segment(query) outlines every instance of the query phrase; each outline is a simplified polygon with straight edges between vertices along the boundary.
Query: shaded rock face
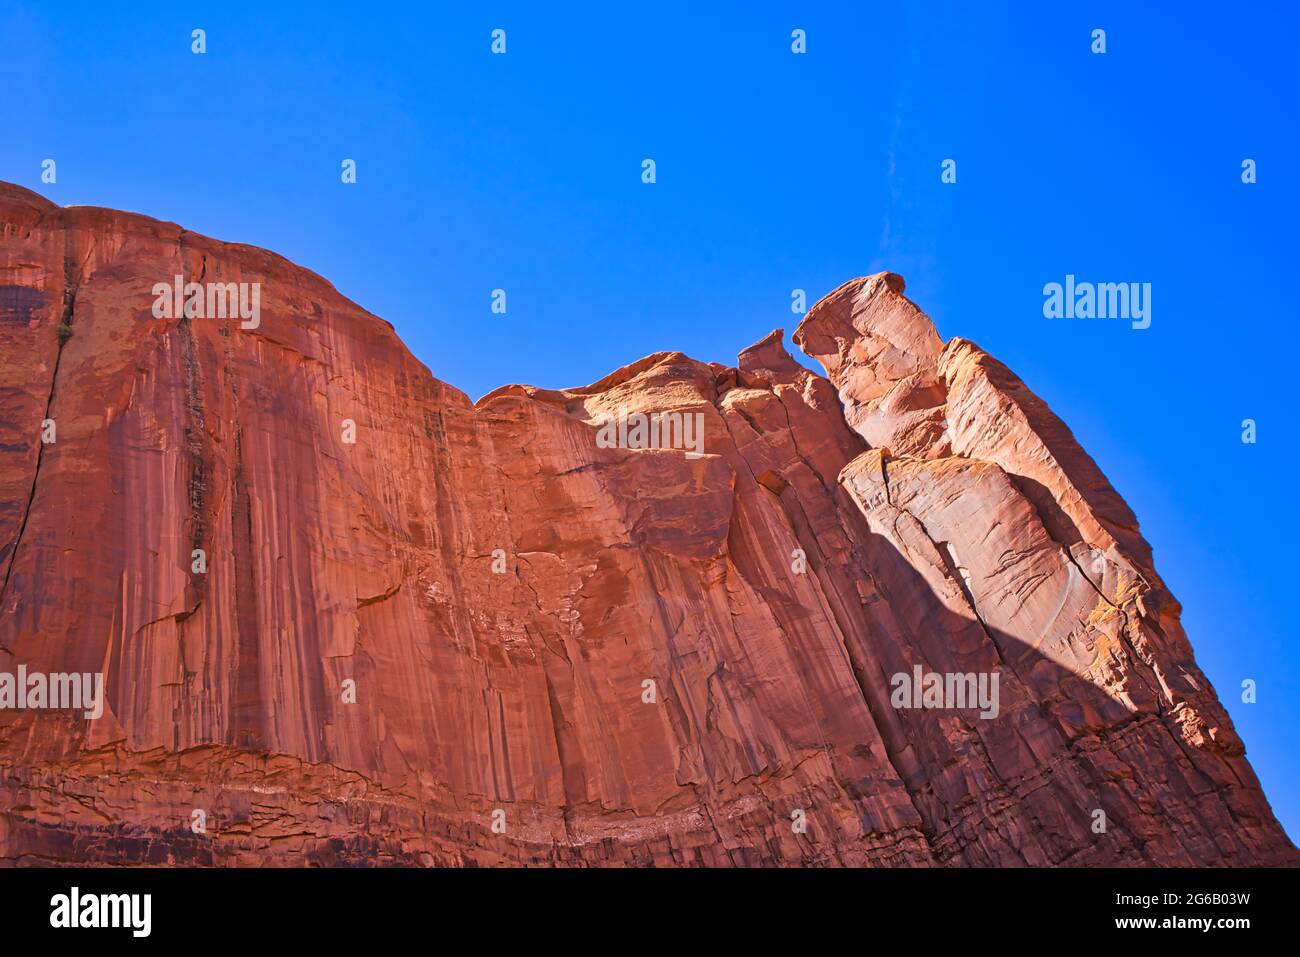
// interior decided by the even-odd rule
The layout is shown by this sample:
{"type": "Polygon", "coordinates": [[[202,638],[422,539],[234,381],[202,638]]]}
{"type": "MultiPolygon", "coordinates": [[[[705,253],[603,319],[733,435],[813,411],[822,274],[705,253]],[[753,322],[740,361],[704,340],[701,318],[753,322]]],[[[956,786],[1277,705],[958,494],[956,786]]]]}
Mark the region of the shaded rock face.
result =
{"type": "Polygon", "coordinates": [[[1191,648],[1132,513],[1064,426],[1011,372],[967,340],[943,342],[893,274],[852,280],[809,311],[794,338],[828,370],[824,379],[792,361],[778,331],[741,353],[736,369],[661,352],[578,390],[505,386],[476,403],[431,376],[384,323],[286,259],[120,211],[58,207],[16,186],[0,189],[0,672],[103,674],[102,716],[66,708],[0,709],[0,859],[7,863],[201,864],[922,865],[1278,864],[1297,861],[1191,648]],[[154,314],[154,284],[259,283],[260,323],[154,314]],[[898,690],[916,672],[996,679],[996,708],[925,703],[898,690]],[[633,437],[598,442],[604,424],[673,413],[703,428],[702,454],[633,437]]]}

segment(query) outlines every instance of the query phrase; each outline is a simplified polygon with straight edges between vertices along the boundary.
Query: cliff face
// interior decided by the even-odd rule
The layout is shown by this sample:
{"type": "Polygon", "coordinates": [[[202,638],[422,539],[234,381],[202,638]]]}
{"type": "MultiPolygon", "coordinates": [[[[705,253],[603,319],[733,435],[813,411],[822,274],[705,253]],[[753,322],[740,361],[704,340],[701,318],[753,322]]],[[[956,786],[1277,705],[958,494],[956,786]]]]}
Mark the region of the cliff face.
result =
{"type": "Polygon", "coordinates": [[[9,863],[300,864],[657,864],[1038,865],[1295,863],[1296,853],[1276,822],[1226,715],[1200,670],[1132,513],[1062,423],[1007,369],[965,339],[943,342],[891,273],[847,282],[808,312],[794,339],[826,367],[829,381],[794,363],[775,332],[740,354],[736,369],[661,352],[585,388],[557,391],[508,385],[476,403],[431,376],[384,322],[343,298],[324,280],[266,251],[212,240],[142,216],[94,208],[60,208],[18,187],[0,188],[0,672],[103,674],[103,715],[93,721],[74,709],[0,710],[0,858],[9,863]],[[259,283],[261,321],[155,316],[155,283],[259,283]],[[996,679],[996,708],[898,706],[897,678],[920,670],[996,679]],[[702,428],[702,447],[644,448],[606,425],[674,411],[702,428]]]}

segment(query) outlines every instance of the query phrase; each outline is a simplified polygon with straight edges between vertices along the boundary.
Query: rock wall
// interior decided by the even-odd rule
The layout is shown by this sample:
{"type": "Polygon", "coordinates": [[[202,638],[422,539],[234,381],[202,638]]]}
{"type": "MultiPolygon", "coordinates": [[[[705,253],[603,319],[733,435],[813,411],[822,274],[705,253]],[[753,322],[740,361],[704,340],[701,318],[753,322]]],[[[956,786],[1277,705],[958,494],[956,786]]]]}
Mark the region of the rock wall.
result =
{"type": "Polygon", "coordinates": [[[429,375],[388,326],[284,258],[125,212],[54,205],[16,186],[0,188],[0,672],[103,674],[103,715],[93,721],[74,709],[0,710],[0,861],[12,864],[1106,865],[1296,864],[1216,694],[1200,671],[1132,513],[1065,427],[1010,371],[965,339],[944,343],[892,273],[850,281],[815,305],[794,335],[830,377],[815,376],[785,353],[779,329],[741,353],[735,369],[659,352],[582,389],[500,388],[477,402],[429,375]],[[183,282],[260,285],[260,322],[155,313],[153,286],[183,282]],[[926,672],[997,676],[997,715],[972,707],[897,707],[895,676],[926,672]],[[703,451],[607,446],[601,428],[640,413],[678,414],[703,428],[703,451]]]}

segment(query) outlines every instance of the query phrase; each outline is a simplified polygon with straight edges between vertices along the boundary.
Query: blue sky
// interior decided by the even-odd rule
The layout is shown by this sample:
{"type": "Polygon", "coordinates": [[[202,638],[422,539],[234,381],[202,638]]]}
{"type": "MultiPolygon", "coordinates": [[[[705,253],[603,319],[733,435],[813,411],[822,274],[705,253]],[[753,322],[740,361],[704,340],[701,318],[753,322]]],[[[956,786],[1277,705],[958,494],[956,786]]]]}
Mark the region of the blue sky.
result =
{"type": "Polygon", "coordinates": [[[973,339],[1009,365],[1063,417],[1137,513],[1163,576],[1179,599],[1198,660],[1231,713],[1277,813],[1292,835],[1300,834],[1300,779],[1295,702],[1300,701],[1300,647],[1294,639],[1296,515],[1283,479],[1297,463],[1291,352],[1297,211],[1297,13],[1285,5],[1222,6],[1106,3],[938,4],[791,3],[594,5],[350,5],[333,12],[312,5],[8,3],[0,16],[6,94],[0,106],[0,178],[36,189],[57,202],[135,209],[222,239],[266,246],[323,275],[354,300],[387,319],[435,375],[476,397],[508,381],[556,387],[586,384],[643,355],[668,348],[722,363],[778,325],[792,331],[791,289],[807,289],[809,303],[847,279],[886,268],[898,272],[943,334],[973,339]],[[1152,283],[1152,324],[1044,319],[1042,286],[1070,274],[1095,281],[1152,283]],[[489,53],[492,29],[507,30],[507,55],[489,53]],[[1241,419],[1258,420],[1258,443],[1241,443],[1241,419]],[[493,288],[508,292],[506,316],[489,311],[493,288]],[[340,183],[342,159],[357,160],[357,184],[340,183]],[[190,53],[193,28],[207,30],[207,54],[190,53]],[[1241,183],[1242,159],[1258,161],[1258,183],[1241,183]],[[1258,703],[1240,703],[1244,678],[1258,681],[1258,703]],[[792,29],[807,31],[807,54],[790,53],[792,29]],[[1107,30],[1107,53],[1090,53],[1092,29],[1107,30]],[[957,184],[940,183],[940,163],[957,160],[957,184]],[[657,161],[657,184],[641,184],[642,159],[657,161]],[[57,184],[40,183],[44,158],[57,160],[57,184]]]}

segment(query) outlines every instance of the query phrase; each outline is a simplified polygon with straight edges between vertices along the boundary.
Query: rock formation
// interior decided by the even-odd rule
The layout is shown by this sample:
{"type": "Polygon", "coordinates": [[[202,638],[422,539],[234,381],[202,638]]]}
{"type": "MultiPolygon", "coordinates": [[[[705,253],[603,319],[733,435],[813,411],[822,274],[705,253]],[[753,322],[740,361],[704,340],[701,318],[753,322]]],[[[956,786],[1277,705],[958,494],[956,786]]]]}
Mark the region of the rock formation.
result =
{"type": "Polygon", "coordinates": [[[1004,366],[963,338],[944,343],[892,273],[847,282],[813,307],[794,335],[830,378],[816,376],[786,354],[779,329],[741,353],[735,369],[659,352],[580,389],[504,386],[477,402],[431,376],[386,324],[285,258],[126,212],[57,206],[17,186],[0,187],[0,673],[102,674],[103,715],[55,707],[0,710],[0,860],[6,863],[325,865],[1054,865],[1291,864],[1297,861],[1191,648],[1132,513],[1061,421],[1004,366]],[[157,314],[155,284],[259,284],[260,321],[157,314]],[[996,715],[961,706],[898,706],[897,677],[924,674],[996,676],[996,715]],[[675,422],[652,448],[597,442],[601,424],[644,415],[675,422]],[[702,455],[672,444],[684,421],[701,425],[702,455]]]}

